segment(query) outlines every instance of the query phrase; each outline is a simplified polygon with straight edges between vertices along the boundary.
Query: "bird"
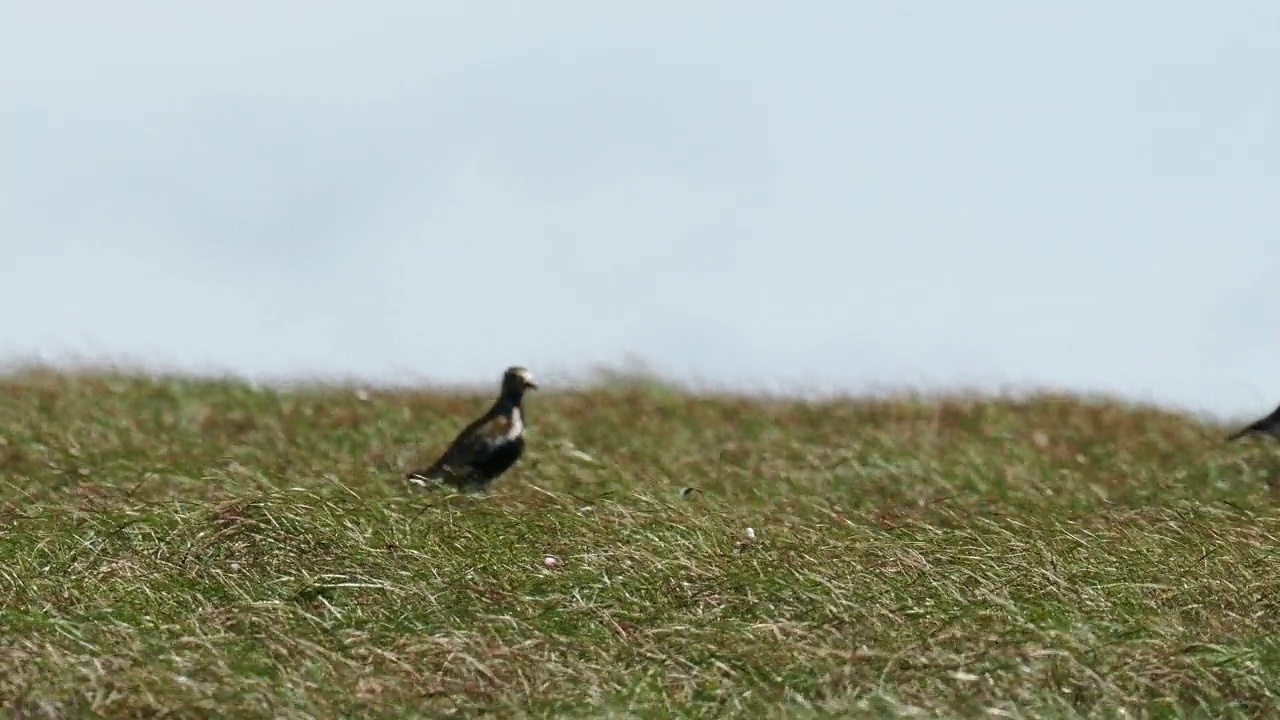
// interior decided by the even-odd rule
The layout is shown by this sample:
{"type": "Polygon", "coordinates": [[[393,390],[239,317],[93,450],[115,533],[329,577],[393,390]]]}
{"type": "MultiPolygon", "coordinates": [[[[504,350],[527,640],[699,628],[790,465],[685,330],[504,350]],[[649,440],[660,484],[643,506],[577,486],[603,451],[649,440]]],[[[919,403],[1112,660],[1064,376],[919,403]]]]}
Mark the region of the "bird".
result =
{"type": "Polygon", "coordinates": [[[410,484],[419,488],[428,488],[441,482],[468,493],[486,492],[492,482],[513,466],[522,455],[525,447],[524,431],[525,425],[522,403],[525,391],[539,389],[530,371],[523,366],[511,366],[503,373],[499,396],[486,413],[469,424],[460,432],[435,462],[426,468],[412,471],[405,478],[410,484]]]}
{"type": "Polygon", "coordinates": [[[1227,437],[1225,442],[1231,442],[1253,433],[1265,434],[1280,439],[1280,405],[1268,415],[1252,423],[1227,437]]]}

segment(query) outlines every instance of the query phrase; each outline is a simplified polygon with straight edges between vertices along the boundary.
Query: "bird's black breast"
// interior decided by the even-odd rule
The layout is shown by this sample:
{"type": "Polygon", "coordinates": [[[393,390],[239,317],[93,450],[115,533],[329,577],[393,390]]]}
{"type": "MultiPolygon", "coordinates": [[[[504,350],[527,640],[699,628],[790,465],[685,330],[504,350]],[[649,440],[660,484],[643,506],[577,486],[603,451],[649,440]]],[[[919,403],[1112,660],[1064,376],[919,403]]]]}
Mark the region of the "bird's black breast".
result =
{"type": "Polygon", "coordinates": [[[503,443],[474,459],[473,464],[474,469],[485,479],[493,479],[500,475],[511,467],[522,455],[525,444],[525,439],[521,436],[503,443]]]}

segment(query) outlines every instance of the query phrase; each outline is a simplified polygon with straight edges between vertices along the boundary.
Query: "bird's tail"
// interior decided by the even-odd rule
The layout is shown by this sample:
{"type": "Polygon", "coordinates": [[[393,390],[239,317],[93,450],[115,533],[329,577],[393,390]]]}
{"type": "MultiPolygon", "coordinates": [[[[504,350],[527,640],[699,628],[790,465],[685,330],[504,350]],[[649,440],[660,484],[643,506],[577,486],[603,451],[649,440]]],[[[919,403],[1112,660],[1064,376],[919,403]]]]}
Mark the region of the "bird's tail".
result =
{"type": "Polygon", "coordinates": [[[1240,439],[1253,432],[1257,429],[1255,425],[1250,425],[1239,430],[1226,437],[1225,442],[1233,442],[1240,439]]]}
{"type": "Polygon", "coordinates": [[[434,489],[441,483],[437,478],[433,477],[429,470],[416,470],[407,474],[405,478],[406,482],[412,486],[419,489],[434,489]]]}

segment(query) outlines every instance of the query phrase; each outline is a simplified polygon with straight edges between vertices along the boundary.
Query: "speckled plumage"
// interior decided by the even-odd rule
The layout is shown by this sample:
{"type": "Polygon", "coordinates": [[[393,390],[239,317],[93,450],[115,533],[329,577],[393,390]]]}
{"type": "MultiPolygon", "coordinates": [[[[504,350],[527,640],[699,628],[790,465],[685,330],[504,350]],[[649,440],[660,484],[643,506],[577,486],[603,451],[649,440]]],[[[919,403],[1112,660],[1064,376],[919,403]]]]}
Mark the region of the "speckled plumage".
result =
{"type": "Polygon", "coordinates": [[[497,478],[513,466],[523,453],[525,445],[523,434],[525,429],[522,401],[526,390],[538,388],[530,372],[523,367],[513,366],[504,373],[499,397],[487,412],[464,428],[433,464],[426,468],[409,473],[406,480],[417,487],[428,487],[436,483],[444,483],[467,492],[483,492],[497,478]]]}

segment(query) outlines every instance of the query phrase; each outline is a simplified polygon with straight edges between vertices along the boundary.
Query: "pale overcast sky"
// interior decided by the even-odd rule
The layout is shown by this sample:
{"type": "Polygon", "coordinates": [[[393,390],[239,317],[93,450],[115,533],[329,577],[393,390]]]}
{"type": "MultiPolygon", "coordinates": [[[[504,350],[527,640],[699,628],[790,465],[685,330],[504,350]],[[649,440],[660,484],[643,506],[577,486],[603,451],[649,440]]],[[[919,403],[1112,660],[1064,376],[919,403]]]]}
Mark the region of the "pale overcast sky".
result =
{"type": "Polygon", "coordinates": [[[504,366],[522,362],[546,377],[639,357],[666,375],[737,388],[840,390],[1036,386],[1107,392],[1224,416],[1268,412],[1280,399],[1280,307],[1266,286],[1280,259],[1280,2],[1125,2],[599,2],[176,2],[11,0],[1,6],[0,359],[110,360],[263,378],[338,374],[377,380],[494,382],[504,366]]]}

